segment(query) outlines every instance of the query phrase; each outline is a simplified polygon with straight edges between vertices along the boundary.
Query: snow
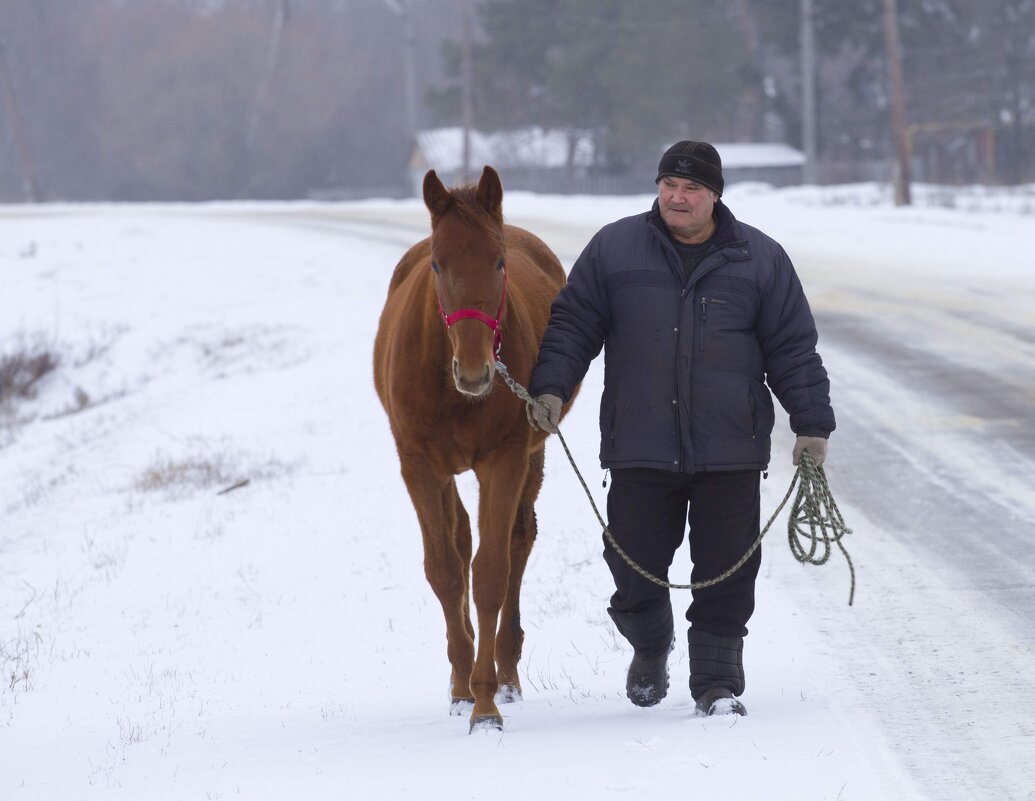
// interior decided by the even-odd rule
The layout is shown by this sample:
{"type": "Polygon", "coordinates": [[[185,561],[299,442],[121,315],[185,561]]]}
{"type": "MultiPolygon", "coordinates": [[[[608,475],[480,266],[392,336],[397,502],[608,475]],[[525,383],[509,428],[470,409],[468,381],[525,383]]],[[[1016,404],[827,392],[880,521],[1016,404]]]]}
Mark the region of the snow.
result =
{"type": "MultiPolygon", "coordinates": [[[[1028,543],[1035,517],[1030,416],[1035,382],[1035,275],[1029,268],[1035,237],[1030,191],[917,189],[923,205],[895,210],[884,186],[772,189],[747,184],[731,187],[724,198],[738,216],[777,237],[795,260],[817,315],[839,418],[827,466],[833,491],[853,533],[846,544],[860,573],[855,605],[847,607],[848,569],[837,557],[822,568],[800,566],[787,554],[781,518],[764,546],[757,606],[745,648],[748,717],[698,717],[688,694],[685,636],[676,637],[669,697],[655,709],[634,708],[623,695],[629,650],[604,613],[611,587],[591,509],[557,443],[549,444],[538,534],[523,588],[523,700],[504,706],[505,731],[468,733],[467,719],[448,715],[448,668],[440,608],[423,576],[420,537],[371,376],[371,344],[389,276],[400,255],[428,229],[420,202],[56,206],[0,208],[0,355],[37,343],[62,357],[37,394],[0,412],[0,799],[68,799],[613,798],[838,801],[1031,798],[1035,786],[1031,627],[1034,578],[1028,543]],[[953,525],[962,481],[987,527],[970,551],[953,525]],[[884,340],[922,350],[934,366],[888,363],[905,356],[884,340]],[[900,489],[921,503],[886,507],[900,489]]],[[[504,199],[507,218],[544,236],[568,267],[600,224],[647,208],[650,197],[552,197],[513,193],[504,199]]],[[[563,432],[602,507],[595,412],[602,378],[595,364],[563,432]]],[[[791,479],[791,437],[782,418],[774,435],[774,461],[763,487],[763,516],[775,508],[791,479]]],[[[685,545],[672,572],[677,582],[690,576],[685,545]]],[[[478,490],[467,474],[459,480],[469,510],[478,490]]]]}

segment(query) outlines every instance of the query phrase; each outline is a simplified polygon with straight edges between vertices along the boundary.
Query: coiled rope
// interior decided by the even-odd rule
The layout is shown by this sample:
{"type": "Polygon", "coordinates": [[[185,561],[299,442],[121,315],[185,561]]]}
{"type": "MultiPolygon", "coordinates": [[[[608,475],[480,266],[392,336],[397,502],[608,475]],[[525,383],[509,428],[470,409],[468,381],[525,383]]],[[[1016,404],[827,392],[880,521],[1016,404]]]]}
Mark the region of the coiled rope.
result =
{"type": "MultiPolygon", "coordinates": [[[[831,493],[823,467],[815,465],[809,451],[803,451],[796,471],[785,496],[747,552],[732,566],[715,578],[686,584],[670,583],[654,575],[635,562],[618,544],[602,516],[562,434],[558,431],[557,436],[582,487],[610,545],[629,566],[647,580],[669,589],[695,590],[713,586],[727,579],[743,566],[757,549],[797,487],[797,492],[789,514],[788,527],[788,540],[792,556],[801,564],[824,565],[832,554],[832,545],[836,545],[846,559],[850,573],[850,590],[848,604],[853,605],[856,582],[854,565],[842,541],[844,537],[853,532],[847,526],[831,493]]],[[[512,377],[504,364],[497,360],[496,369],[512,392],[526,402],[526,415],[533,426],[532,409],[537,402],[522,385],[512,377]]]]}

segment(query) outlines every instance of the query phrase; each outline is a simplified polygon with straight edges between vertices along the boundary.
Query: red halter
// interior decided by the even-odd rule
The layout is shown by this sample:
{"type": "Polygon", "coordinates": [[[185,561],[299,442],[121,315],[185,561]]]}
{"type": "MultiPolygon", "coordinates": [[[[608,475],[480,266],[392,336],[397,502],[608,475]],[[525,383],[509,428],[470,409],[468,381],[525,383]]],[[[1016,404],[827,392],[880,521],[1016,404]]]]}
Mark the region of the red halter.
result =
{"type": "Polygon", "coordinates": [[[460,319],[476,319],[488,326],[494,332],[494,354],[498,360],[500,354],[502,339],[500,327],[500,319],[506,299],[507,279],[505,268],[503,274],[504,281],[501,300],[495,318],[479,310],[470,308],[462,308],[448,315],[444,311],[440,301],[437,301],[440,314],[447,328],[451,328],[460,319]]]}

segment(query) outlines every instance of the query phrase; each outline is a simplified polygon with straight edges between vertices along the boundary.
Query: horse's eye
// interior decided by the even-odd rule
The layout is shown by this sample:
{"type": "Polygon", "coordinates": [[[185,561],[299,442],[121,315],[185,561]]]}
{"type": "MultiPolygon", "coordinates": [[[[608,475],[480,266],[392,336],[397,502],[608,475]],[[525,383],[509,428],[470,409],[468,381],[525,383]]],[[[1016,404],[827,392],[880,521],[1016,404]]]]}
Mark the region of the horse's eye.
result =
{"type": "Polygon", "coordinates": [[[498,261],[496,267],[497,270],[503,270],[505,265],[505,259],[501,257],[498,261]]]}
{"type": "Polygon", "coordinates": [[[431,267],[434,273],[439,274],[440,270],[438,263],[434,261],[431,262],[431,267]]]}

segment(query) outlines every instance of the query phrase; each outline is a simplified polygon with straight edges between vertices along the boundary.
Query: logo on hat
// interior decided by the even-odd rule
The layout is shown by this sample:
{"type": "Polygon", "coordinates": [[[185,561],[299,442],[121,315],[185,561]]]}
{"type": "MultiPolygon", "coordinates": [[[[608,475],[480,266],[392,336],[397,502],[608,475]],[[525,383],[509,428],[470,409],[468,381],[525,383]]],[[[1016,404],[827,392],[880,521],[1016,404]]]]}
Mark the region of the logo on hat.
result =
{"type": "Polygon", "coordinates": [[[691,173],[691,163],[690,159],[681,159],[677,162],[676,169],[677,171],[683,173],[691,173]]]}

